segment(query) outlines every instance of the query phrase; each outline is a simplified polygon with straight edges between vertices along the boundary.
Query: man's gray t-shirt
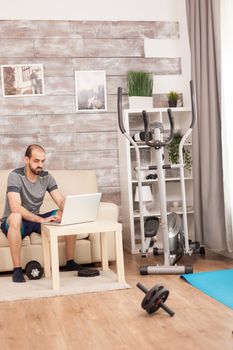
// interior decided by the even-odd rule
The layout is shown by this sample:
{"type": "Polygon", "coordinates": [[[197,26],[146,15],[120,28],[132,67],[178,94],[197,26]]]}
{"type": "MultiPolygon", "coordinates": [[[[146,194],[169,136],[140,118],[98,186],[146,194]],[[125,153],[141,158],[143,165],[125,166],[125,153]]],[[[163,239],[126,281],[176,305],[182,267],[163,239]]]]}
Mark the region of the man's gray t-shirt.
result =
{"type": "MultiPolygon", "coordinates": [[[[54,177],[47,172],[43,170],[38,177],[37,182],[33,183],[28,180],[25,173],[25,167],[24,167],[13,170],[8,177],[7,189],[7,193],[11,192],[15,192],[20,194],[21,200],[21,205],[26,209],[31,212],[35,214],[39,214],[39,211],[43,201],[46,191],[50,192],[58,188],[54,177]]],[[[9,216],[11,212],[8,199],[6,196],[5,211],[4,209],[3,219],[9,216]]]]}

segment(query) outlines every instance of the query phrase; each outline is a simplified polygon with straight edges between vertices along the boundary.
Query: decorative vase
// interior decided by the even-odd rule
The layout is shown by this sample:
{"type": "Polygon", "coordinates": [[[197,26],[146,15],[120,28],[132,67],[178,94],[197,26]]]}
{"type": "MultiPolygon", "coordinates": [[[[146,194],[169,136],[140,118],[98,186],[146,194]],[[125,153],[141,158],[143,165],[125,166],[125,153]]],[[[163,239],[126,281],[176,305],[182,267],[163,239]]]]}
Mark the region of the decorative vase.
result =
{"type": "Polygon", "coordinates": [[[132,109],[146,109],[153,108],[153,97],[141,96],[130,96],[129,99],[129,108],[132,109]]]}
{"type": "Polygon", "coordinates": [[[177,107],[177,100],[168,100],[168,103],[169,107],[177,107]]]}

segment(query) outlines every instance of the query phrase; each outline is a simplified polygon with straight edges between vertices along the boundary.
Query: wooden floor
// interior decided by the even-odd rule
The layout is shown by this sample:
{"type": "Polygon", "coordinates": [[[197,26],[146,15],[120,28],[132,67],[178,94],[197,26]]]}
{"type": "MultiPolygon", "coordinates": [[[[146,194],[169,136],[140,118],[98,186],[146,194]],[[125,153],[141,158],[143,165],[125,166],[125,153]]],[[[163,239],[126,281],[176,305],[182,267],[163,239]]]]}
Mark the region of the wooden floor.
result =
{"type": "MultiPolygon", "coordinates": [[[[154,256],[146,260],[138,256],[125,255],[126,278],[132,289],[113,291],[43,299],[0,303],[0,350],[35,350],[39,349],[52,350],[99,350],[143,349],[170,350],[182,349],[189,350],[217,350],[221,349],[228,350],[233,349],[233,310],[223,305],[192,287],[177,276],[139,276],[138,269],[141,264],[154,264],[154,256]],[[143,294],[135,285],[139,281],[149,288],[156,284],[162,284],[169,289],[170,293],[167,303],[175,312],[175,317],[170,317],[161,308],[155,315],[148,315],[140,307],[143,294]]],[[[218,269],[233,268],[233,261],[207,251],[206,258],[197,256],[185,259],[194,264],[195,271],[205,271],[218,269]]]]}

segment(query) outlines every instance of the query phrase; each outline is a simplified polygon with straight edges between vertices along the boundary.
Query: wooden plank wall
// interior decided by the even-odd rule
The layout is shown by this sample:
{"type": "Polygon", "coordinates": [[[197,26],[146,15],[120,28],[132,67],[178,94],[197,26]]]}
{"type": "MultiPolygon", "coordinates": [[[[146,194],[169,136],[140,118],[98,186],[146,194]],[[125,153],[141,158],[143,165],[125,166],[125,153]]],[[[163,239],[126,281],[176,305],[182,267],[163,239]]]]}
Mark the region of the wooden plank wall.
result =
{"type": "Polygon", "coordinates": [[[38,143],[44,146],[47,151],[47,169],[95,169],[97,173],[99,186],[104,195],[104,200],[111,201],[120,204],[119,170],[117,136],[117,87],[122,85],[124,94],[123,106],[128,107],[127,88],[127,71],[132,70],[140,70],[149,71],[155,74],[181,74],[181,65],[180,58],[144,58],[144,38],[179,39],[179,22],[153,22],[131,21],[118,22],[104,21],[28,21],[13,21],[0,21],[0,64],[21,64],[40,63],[44,64],[45,86],[45,96],[4,98],[0,90],[0,169],[13,168],[22,165],[23,154],[28,144],[33,143],[38,143]],[[75,105],[74,70],[105,70],[107,77],[107,97],[108,111],[97,113],[77,113],[75,105]]]}

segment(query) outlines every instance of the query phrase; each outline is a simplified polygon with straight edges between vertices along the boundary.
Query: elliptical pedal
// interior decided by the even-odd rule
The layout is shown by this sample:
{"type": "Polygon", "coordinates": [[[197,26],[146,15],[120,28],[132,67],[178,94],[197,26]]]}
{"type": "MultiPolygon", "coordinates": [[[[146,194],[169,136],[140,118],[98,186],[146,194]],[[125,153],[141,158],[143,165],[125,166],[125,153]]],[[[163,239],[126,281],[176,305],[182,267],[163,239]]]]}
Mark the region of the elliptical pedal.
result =
{"type": "Polygon", "coordinates": [[[145,237],[147,238],[151,238],[157,235],[157,233],[159,226],[159,218],[155,216],[150,216],[152,217],[147,217],[144,224],[145,233],[145,237]]]}

